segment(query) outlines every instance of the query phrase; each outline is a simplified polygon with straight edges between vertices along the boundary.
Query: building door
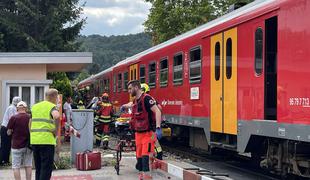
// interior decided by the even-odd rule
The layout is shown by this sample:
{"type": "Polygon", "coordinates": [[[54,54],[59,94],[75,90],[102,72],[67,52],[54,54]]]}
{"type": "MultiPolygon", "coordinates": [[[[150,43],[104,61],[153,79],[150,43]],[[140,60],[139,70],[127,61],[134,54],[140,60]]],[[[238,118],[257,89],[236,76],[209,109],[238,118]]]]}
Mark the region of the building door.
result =
{"type": "Polygon", "coordinates": [[[237,27],[229,30],[215,35],[211,37],[211,91],[211,132],[223,133],[228,134],[237,135],[237,27]]]}

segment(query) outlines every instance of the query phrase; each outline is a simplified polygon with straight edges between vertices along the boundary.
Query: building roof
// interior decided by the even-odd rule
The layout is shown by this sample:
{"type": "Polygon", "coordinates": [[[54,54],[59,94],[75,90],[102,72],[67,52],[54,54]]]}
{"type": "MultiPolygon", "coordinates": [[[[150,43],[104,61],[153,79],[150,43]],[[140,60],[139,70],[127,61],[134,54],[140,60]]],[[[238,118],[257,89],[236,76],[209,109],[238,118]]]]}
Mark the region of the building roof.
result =
{"type": "Polygon", "coordinates": [[[92,62],[92,53],[90,52],[24,52],[20,53],[0,53],[0,65],[4,65],[25,64],[46,64],[47,73],[48,72],[55,72],[55,71],[59,72],[63,71],[67,72],[72,71],[80,71],[87,64],[93,63],[92,62]]]}

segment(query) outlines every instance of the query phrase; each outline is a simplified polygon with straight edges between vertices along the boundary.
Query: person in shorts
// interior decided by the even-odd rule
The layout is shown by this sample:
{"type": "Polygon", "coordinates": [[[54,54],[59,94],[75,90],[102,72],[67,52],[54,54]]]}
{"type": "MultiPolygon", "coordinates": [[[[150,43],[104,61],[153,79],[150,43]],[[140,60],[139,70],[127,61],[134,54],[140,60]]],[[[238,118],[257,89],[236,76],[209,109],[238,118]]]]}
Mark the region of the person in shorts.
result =
{"type": "Polygon", "coordinates": [[[21,101],[17,104],[17,114],[11,117],[8,124],[8,129],[7,133],[8,135],[12,135],[12,145],[11,149],[12,155],[12,167],[14,174],[15,180],[21,180],[20,170],[21,166],[25,168],[26,176],[26,180],[31,180],[32,168],[32,158],[33,154],[31,149],[29,149],[30,138],[29,127],[29,123],[30,117],[26,112],[27,108],[27,104],[25,102],[21,101]]]}

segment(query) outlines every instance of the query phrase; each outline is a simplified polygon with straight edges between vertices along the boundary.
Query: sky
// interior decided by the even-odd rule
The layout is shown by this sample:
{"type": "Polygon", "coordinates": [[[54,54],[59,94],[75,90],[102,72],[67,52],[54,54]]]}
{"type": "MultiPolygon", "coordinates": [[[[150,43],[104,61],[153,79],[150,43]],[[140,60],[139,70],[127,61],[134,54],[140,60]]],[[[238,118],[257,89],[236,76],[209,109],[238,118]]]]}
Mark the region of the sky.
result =
{"type": "Polygon", "coordinates": [[[87,17],[85,25],[81,32],[82,35],[86,35],[97,34],[105,36],[118,35],[133,34],[141,32],[144,30],[143,23],[147,18],[151,5],[143,0],[80,0],[81,3],[86,2],[84,9],[82,17],[87,17]]]}

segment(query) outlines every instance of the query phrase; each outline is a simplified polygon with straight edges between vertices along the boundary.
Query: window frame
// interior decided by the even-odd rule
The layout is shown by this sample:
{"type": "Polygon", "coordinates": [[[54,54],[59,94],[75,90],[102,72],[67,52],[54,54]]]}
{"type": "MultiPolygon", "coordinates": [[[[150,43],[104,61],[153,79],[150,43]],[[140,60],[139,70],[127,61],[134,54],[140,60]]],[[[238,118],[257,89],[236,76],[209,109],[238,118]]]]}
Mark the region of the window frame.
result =
{"type": "Polygon", "coordinates": [[[231,37],[230,37],[226,40],[225,44],[226,48],[226,68],[225,66],[226,70],[226,74],[225,72],[226,75],[225,75],[228,80],[231,79],[233,74],[232,75],[233,71],[232,73],[233,66],[232,68],[233,64],[232,65],[233,58],[232,60],[233,56],[232,58],[233,54],[233,41],[231,37]],[[230,70],[230,74],[227,73],[229,72],[228,69],[229,67],[227,66],[228,62],[228,48],[227,43],[228,45],[228,41],[229,39],[231,43],[229,44],[231,45],[230,48],[230,65],[231,63],[230,70]],[[228,76],[229,75],[231,76],[228,76]]]}
{"type": "Polygon", "coordinates": [[[254,38],[254,71],[256,76],[261,76],[263,74],[263,70],[264,54],[264,29],[260,26],[255,29],[254,38]],[[257,45],[257,34],[258,30],[261,30],[262,35],[261,42],[261,51],[260,49],[261,55],[261,60],[260,58],[261,62],[261,68],[259,73],[258,70],[257,65],[259,57],[258,59],[257,56],[257,47],[256,49],[257,45]]]}
{"type": "Polygon", "coordinates": [[[123,91],[127,91],[128,89],[127,85],[129,81],[129,75],[128,71],[124,71],[126,72],[123,72],[123,78],[122,76],[123,80],[123,91]],[[127,80],[125,79],[125,75],[127,72],[127,80]]]}
{"type": "Polygon", "coordinates": [[[122,91],[122,82],[123,84],[122,80],[123,82],[122,78],[123,80],[122,73],[123,72],[119,72],[117,75],[117,92],[121,92],[122,91]],[[121,77],[121,79],[118,78],[121,77]],[[121,86],[119,86],[120,84],[121,86]]]}
{"type": "Polygon", "coordinates": [[[169,60],[168,56],[164,56],[166,57],[161,58],[159,64],[159,75],[160,87],[167,87],[169,82],[169,60]],[[166,82],[162,82],[161,75],[164,71],[165,72],[166,71],[167,73],[167,80],[166,82]],[[161,69],[161,63],[166,60],[167,62],[167,68],[163,69],[161,69]]]}
{"type": "Polygon", "coordinates": [[[117,84],[117,74],[113,74],[113,92],[116,93],[116,92],[117,86],[116,88],[117,84]]]}
{"type": "MultiPolygon", "coordinates": [[[[193,47],[189,50],[189,62],[188,60],[189,66],[189,83],[192,84],[197,84],[201,83],[202,77],[202,46],[200,45],[193,47]],[[195,77],[191,77],[191,71],[192,67],[190,66],[195,66],[195,64],[194,65],[190,64],[194,62],[191,61],[191,52],[195,51],[196,50],[199,49],[200,51],[200,60],[196,60],[199,61],[200,61],[200,76],[195,77]],[[195,80],[196,78],[200,78],[196,80],[195,80]]],[[[196,61],[194,61],[195,62],[196,64],[196,61]]]]}
{"type": "Polygon", "coordinates": [[[151,61],[150,63],[149,61],[148,68],[148,83],[149,87],[153,89],[154,88],[156,88],[156,64],[157,66],[156,61],[151,61]],[[155,81],[153,85],[153,81],[151,84],[150,81],[151,78],[150,78],[153,73],[155,74],[155,81]],[[153,70],[151,73],[150,68],[151,70],[150,65],[153,64],[155,65],[155,69],[154,73],[153,70]]]}
{"type": "Polygon", "coordinates": [[[173,85],[175,86],[182,85],[183,83],[184,76],[183,78],[183,76],[184,72],[183,74],[184,66],[184,52],[182,51],[179,52],[174,54],[173,58],[173,85]],[[182,68],[181,70],[182,78],[180,79],[175,79],[175,67],[176,67],[179,66],[183,67],[182,68]],[[179,56],[180,54],[182,57],[182,65],[179,65],[175,66],[174,63],[175,65],[175,57],[179,56]]]}
{"type": "Polygon", "coordinates": [[[219,81],[221,77],[221,45],[220,41],[218,41],[213,45],[215,45],[214,50],[214,75],[215,81],[219,81]],[[219,64],[217,67],[217,45],[219,45],[219,54],[218,58],[219,64]],[[218,75],[217,77],[217,73],[218,71],[218,75]]]}
{"type": "Polygon", "coordinates": [[[147,75],[146,70],[146,66],[147,65],[143,64],[139,66],[139,79],[140,83],[146,83],[146,73],[147,75]],[[144,78],[144,82],[141,81],[141,72],[141,68],[144,68],[144,76],[142,76],[144,78]]]}

